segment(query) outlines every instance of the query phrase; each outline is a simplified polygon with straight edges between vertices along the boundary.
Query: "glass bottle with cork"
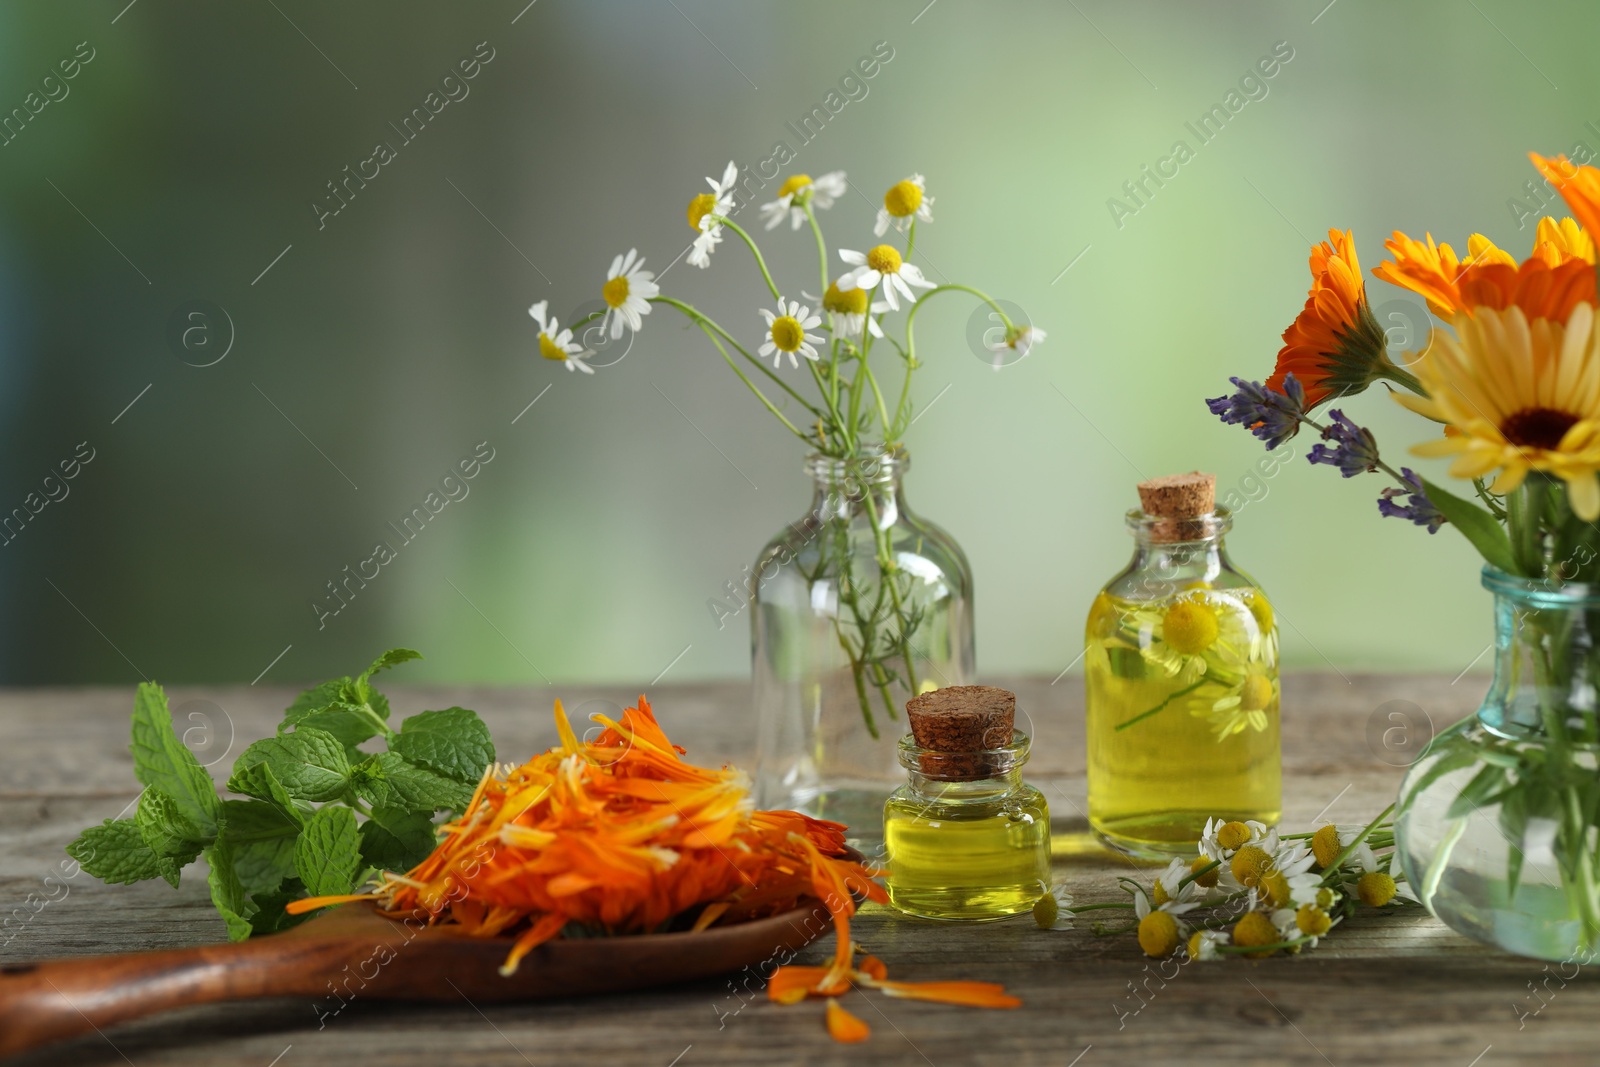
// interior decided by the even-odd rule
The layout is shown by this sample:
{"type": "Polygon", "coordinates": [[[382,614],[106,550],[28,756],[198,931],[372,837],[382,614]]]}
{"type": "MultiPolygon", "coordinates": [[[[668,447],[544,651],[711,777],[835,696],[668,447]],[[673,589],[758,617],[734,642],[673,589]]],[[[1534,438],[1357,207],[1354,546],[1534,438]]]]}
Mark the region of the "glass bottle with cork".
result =
{"type": "Polygon", "coordinates": [[[1276,825],[1281,813],[1278,642],[1272,606],[1255,581],[1231,563],[1222,540],[1233,521],[1227,510],[1214,506],[1214,476],[1194,471],[1139,483],[1141,509],[1128,512],[1126,522],[1136,542],[1133,560],[1096,596],[1087,619],[1085,662],[1089,820],[1103,842],[1128,853],[1152,859],[1192,855],[1209,817],[1276,825]]]}
{"type": "Polygon", "coordinates": [[[1021,780],[1021,769],[1030,754],[1030,738],[1014,728],[1015,696],[1007,690],[985,686],[953,686],[919,695],[905,705],[911,732],[899,742],[899,757],[909,780],[891,794],[885,806],[884,826],[888,897],[892,905],[907,914],[946,920],[991,920],[1029,911],[1050,886],[1049,812],[1044,795],[1021,780]]]}

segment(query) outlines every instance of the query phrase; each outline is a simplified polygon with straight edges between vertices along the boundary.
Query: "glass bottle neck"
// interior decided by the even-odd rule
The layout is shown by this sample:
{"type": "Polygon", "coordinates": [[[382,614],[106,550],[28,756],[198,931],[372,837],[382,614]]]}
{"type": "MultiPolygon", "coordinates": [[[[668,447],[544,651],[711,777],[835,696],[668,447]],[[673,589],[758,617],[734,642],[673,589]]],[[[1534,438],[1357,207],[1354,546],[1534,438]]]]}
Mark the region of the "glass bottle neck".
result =
{"type": "Polygon", "coordinates": [[[1485,568],[1483,583],[1495,596],[1495,655],[1493,681],[1478,712],[1479,721],[1490,730],[1505,737],[1556,736],[1563,733],[1593,741],[1597,731],[1597,685],[1600,681],[1600,589],[1582,584],[1524,580],[1485,568]]]}
{"type": "Polygon", "coordinates": [[[913,768],[906,769],[909,787],[919,796],[944,803],[989,801],[1012,794],[1022,787],[1022,774],[1020,765],[982,779],[967,781],[955,781],[927,775],[913,768]]]}
{"type": "Polygon", "coordinates": [[[1231,526],[1231,515],[1221,507],[1210,515],[1183,520],[1165,519],[1134,510],[1127,514],[1127,524],[1135,540],[1135,550],[1129,570],[1144,576],[1152,598],[1178,593],[1195,581],[1213,581],[1228,565],[1223,536],[1231,526]]]}
{"type": "Polygon", "coordinates": [[[873,519],[880,528],[893,525],[906,509],[903,497],[902,478],[909,465],[909,456],[902,450],[871,448],[844,459],[814,454],[807,458],[805,467],[814,484],[812,509],[813,518],[822,522],[866,516],[873,519]]]}

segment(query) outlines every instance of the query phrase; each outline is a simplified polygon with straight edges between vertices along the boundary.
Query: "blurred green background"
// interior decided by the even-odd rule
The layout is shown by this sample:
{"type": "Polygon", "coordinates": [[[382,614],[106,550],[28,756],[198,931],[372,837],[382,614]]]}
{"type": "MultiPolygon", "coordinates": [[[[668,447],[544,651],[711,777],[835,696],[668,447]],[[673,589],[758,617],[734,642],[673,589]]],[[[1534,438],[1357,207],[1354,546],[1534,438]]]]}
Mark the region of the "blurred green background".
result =
{"type": "MultiPolygon", "coordinates": [[[[25,108],[0,153],[0,513],[65,489],[0,550],[0,682],[248,681],[309,679],[353,670],[391,644],[425,651],[410,679],[637,684],[748,673],[747,616],[719,628],[706,604],[809,499],[801,452],[682,320],[659,308],[626,355],[588,378],[539,359],[527,305],[544,298],[562,319],[596,300],[611,256],[635,246],[661,271],[689,241],[683,206],[731,158],[754,169],[783,141],[797,158],[783,172],[846,170],[856,190],[823,217],[834,246],[865,248],[882,190],[913,171],[926,175],[936,221],[918,232],[918,258],[932,279],[969,282],[1018,305],[1050,338],[1025,360],[996,372],[972,351],[972,305],[942,296],[919,320],[922,353],[907,499],[963,543],[975,570],[980,672],[1059,672],[1076,658],[1088,600],[1130,553],[1121,518],[1139,478],[1200,467],[1249,496],[1229,543],[1280,604],[1286,663],[1307,668],[1464,670],[1490,639],[1489,605],[1465,542],[1377,516],[1378,477],[1348,480],[1298,459],[1258,482],[1259,444],[1205,412],[1231,373],[1261,379],[1305,295],[1307,246],[1333,226],[1352,229],[1369,270],[1393,228],[1456,243],[1477,229],[1522,256],[1533,235],[1508,203],[1534,175],[1524,153],[1600,146],[1595,7],[1583,2],[982,3],[495,0],[475,3],[101,0],[0,7],[0,109],[25,108]],[[495,457],[346,607],[321,621],[313,605],[482,441],[495,457]],[[1208,144],[1188,129],[1282,41],[1293,56],[1208,144]],[[475,50],[493,56],[409,144],[393,128],[475,50]],[[793,129],[876,46],[893,55],[807,143],[793,129]],[[1117,220],[1107,202],[1184,139],[1195,155],[1133,214],[1117,220]],[[322,225],[314,205],[381,140],[397,146],[395,159],[322,225]],[[44,481],[83,441],[95,456],[69,483],[44,481]],[[76,53],[93,56],[70,81],[42,81],[76,53]]],[[[730,239],[703,272],[678,262],[662,284],[755,343],[768,298],[744,250],[730,239]]],[[[1426,430],[1377,391],[1346,405],[1396,457],[1426,430]]],[[[781,229],[763,243],[785,289],[815,288],[811,237],[781,229]]],[[[1402,344],[1421,323],[1421,305],[1372,280],[1373,301],[1402,344]]]]}

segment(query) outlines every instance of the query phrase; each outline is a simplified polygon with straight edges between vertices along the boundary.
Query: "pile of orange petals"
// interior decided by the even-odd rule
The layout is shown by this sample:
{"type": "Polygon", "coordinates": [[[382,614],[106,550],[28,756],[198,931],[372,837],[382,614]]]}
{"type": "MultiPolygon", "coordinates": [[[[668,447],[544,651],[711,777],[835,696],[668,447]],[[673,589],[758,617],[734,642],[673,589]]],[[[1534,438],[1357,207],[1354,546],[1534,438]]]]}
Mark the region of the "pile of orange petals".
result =
{"type": "Polygon", "coordinates": [[[1532,254],[1522,264],[1478,233],[1469,238],[1467,259],[1460,259],[1449,244],[1436,244],[1430,233],[1420,242],[1396,231],[1386,245],[1395,258],[1374,269],[1375,276],[1424,296],[1434,314],[1446,318],[1484,306],[1498,311],[1518,306],[1530,320],[1540,318],[1565,323],[1576,304],[1596,302],[1593,242],[1572,220],[1555,221],[1547,218],[1540,221],[1532,254]]]}
{"type": "MultiPolygon", "coordinates": [[[[870,1035],[870,1027],[839,1004],[836,999],[855,987],[878,990],[889,996],[956,1005],[992,1008],[1015,1008],[1021,1005],[1020,999],[1007,993],[1000,984],[974,981],[901,982],[888,980],[886,966],[876,956],[863,956],[857,965],[840,964],[838,957],[830,966],[783,966],[774,973],[768,984],[768,999],[783,1004],[795,1004],[809,997],[828,997],[827,1023],[830,1034],[840,1042],[853,1043],[866,1040],[870,1035]]],[[[847,961],[853,948],[846,939],[841,939],[847,961]]]]}
{"type": "Polygon", "coordinates": [[[602,730],[593,741],[579,741],[558,701],[554,712],[562,744],[516,768],[489,769],[461,819],[440,826],[441,841],[429,857],[405,875],[386,874],[372,895],[296,901],[295,912],[353,899],[375,899],[390,917],[426,915],[428,922],[454,923],[473,936],[518,935],[502,969],[509,976],[529,951],[575,924],[598,934],[650,933],[675,920],[696,930],[778,914],[811,897],[822,900],[835,920],[841,942],[848,944],[848,922],[857,898],[884,901],[884,889],[872,880],[878,872],[849,859],[841,826],[792,811],[754,811],[748,778],[735,768],[707,769],[685,762],[642,698],[617,721],[596,715],[602,730]]]}

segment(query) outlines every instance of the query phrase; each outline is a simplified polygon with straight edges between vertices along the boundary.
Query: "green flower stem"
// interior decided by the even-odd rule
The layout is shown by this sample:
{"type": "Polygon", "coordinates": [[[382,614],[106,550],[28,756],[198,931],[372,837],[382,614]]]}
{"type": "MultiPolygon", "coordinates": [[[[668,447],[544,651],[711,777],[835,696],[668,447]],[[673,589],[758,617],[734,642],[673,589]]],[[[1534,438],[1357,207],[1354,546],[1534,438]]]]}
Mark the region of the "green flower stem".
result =
{"type": "Polygon", "coordinates": [[[722,224],[737,234],[749,247],[774,299],[782,299],[781,293],[771,275],[760,251],[753,239],[743,228],[726,217],[713,215],[713,220],[722,224]]]}
{"type": "Polygon", "coordinates": [[[819,301],[825,300],[829,284],[828,266],[826,244],[820,227],[809,199],[803,206],[804,211],[814,235],[818,251],[820,280],[819,301]]]}
{"type": "Polygon", "coordinates": [[[1217,952],[1229,954],[1241,954],[1276,951],[1290,949],[1304,945],[1313,940],[1313,935],[1307,935],[1295,939],[1256,946],[1226,945],[1213,946],[1217,952]]]}
{"type": "Polygon", "coordinates": [[[1424,397],[1429,395],[1418,379],[1410,373],[1392,362],[1385,353],[1377,364],[1377,368],[1374,373],[1376,377],[1390,380],[1402,386],[1417,395],[1424,397]]]}
{"type": "Polygon", "coordinates": [[[1154,707],[1135,716],[1117,725],[1115,729],[1120,731],[1154,715],[1162,710],[1175,700],[1186,696],[1209,683],[1216,683],[1215,679],[1204,676],[1192,684],[1170,694],[1160,703],[1154,707]]]}
{"type": "MultiPolygon", "coordinates": [[[[688,304],[666,296],[650,297],[651,303],[660,303],[674,307],[707,332],[715,331],[748,361],[815,416],[821,418],[823,413],[808,401],[792,387],[763,363],[747,351],[736,339],[717,323],[688,304]]],[[[789,423],[730,359],[730,365],[771,411],[787,424],[789,423]]],[[[801,434],[802,440],[811,441],[805,435],[801,434]]]]}
{"type": "MultiPolygon", "coordinates": [[[[922,294],[912,305],[908,313],[906,323],[906,373],[894,425],[887,434],[889,440],[898,440],[909,424],[901,425],[907,416],[911,374],[918,366],[915,356],[914,325],[916,316],[925,302],[941,292],[958,291],[974,295],[987,304],[999,315],[1009,334],[1014,325],[1001,307],[990,296],[975,288],[953,283],[938,286],[922,294]]],[[[915,222],[912,226],[913,234],[915,222]]]]}
{"type": "Polygon", "coordinates": [[[1191,873],[1181,880],[1178,887],[1180,891],[1198,878],[1203,876],[1208,873],[1215,870],[1221,865],[1221,861],[1214,860],[1200,869],[1191,873]]]}
{"type": "Polygon", "coordinates": [[[914,249],[916,233],[916,217],[914,213],[911,217],[909,228],[905,259],[909,261],[912,256],[914,249]]]}
{"type": "Polygon", "coordinates": [[[697,323],[731,368],[761,402],[786,428],[803,442],[810,443],[810,438],[793,425],[771,402],[738,366],[727,352],[719,338],[703,323],[697,323]]]}
{"type": "Polygon", "coordinates": [[[1354,838],[1338,855],[1333,862],[1326,868],[1322,877],[1319,881],[1319,885],[1327,885],[1329,879],[1339,871],[1345,861],[1378,827],[1394,810],[1395,805],[1391,803],[1354,838]]]}

